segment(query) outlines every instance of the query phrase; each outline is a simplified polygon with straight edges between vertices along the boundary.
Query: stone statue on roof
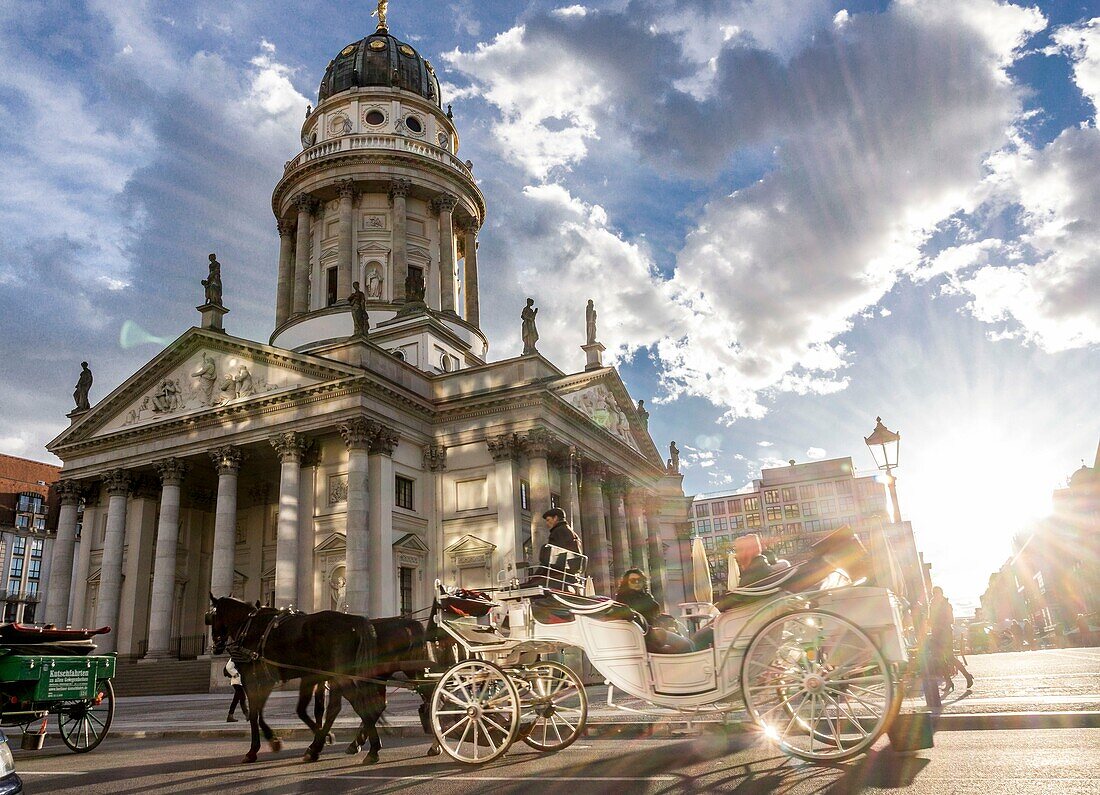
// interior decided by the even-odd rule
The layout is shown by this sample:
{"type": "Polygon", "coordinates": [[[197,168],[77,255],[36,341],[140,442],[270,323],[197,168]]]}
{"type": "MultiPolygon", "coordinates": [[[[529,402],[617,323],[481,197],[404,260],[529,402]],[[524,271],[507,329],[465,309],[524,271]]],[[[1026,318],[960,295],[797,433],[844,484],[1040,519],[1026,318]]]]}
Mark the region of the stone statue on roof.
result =
{"type": "Polygon", "coordinates": [[[89,394],[93,381],[92,373],[89,368],[88,362],[81,362],[81,371],[73,395],[77,411],[86,411],[90,409],[89,394]]]}

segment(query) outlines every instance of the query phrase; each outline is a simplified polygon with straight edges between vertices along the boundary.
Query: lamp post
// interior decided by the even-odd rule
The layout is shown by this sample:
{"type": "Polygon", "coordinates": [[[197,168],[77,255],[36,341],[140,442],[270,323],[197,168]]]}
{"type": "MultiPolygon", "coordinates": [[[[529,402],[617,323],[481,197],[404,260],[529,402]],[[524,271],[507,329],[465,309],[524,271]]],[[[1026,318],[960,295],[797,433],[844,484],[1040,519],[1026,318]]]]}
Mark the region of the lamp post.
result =
{"type": "Polygon", "coordinates": [[[885,471],[887,484],[891,500],[891,524],[900,523],[901,519],[896,487],[896,480],[892,474],[892,470],[898,466],[898,459],[900,444],[900,434],[889,430],[884,426],[880,417],[876,417],[876,426],[871,435],[865,438],[865,442],[872,454],[878,468],[885,471]]]}

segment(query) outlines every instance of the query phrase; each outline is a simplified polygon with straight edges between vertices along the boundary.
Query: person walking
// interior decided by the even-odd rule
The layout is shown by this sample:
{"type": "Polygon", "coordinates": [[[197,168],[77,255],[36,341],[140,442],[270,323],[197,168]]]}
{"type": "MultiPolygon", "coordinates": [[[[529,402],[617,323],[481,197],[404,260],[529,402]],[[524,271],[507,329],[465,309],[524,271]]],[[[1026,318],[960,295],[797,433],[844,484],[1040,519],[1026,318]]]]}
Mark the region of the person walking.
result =
{"type": "Polygon", "coordinates": [[[248,709],[246,696],[240,674],[232,660],[227,661],[223,671],[224,676],[228,678],[234,691],[234,695],[229,710],[227,717],[226,722],[236,722],[239,720],[234,717],[234,711],[239,704],[242,714],[247,721],[248,717],[248,709]]]}
{"type": "Polygon", "coordinates": [[[931,632],[930,649],[933,664],[940,667],[941,674],[946,682],[945,695],[954,689],[952,679],[955,672],[961,672],[965,677],[968,690],[972,688],[974,679],[954,653],[953,632],[953,610],[950,603],[946,598],[941,587],[935,586],[929,605],[929,620],[931,632]]]}

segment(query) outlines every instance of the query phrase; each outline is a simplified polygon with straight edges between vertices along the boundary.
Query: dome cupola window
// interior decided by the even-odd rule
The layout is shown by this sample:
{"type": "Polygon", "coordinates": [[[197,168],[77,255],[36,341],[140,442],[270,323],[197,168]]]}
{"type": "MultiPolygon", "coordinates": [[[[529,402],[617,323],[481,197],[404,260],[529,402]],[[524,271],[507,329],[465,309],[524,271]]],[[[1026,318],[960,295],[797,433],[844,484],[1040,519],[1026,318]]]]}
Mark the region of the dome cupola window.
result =
{"type": "Polygon", "coordinates": [[[364,115],[364,121],[366,125],[378,127],[386,123],[386,114],[381,110],[377,108],[371,108],[364,115]]]}
{"type": "Polygon", "coordinates": [[[417,115],[409,114],[405,119],[405,125],[409,131],[417,135],[423,134],[424,130],[423,124],[417,115]]]}

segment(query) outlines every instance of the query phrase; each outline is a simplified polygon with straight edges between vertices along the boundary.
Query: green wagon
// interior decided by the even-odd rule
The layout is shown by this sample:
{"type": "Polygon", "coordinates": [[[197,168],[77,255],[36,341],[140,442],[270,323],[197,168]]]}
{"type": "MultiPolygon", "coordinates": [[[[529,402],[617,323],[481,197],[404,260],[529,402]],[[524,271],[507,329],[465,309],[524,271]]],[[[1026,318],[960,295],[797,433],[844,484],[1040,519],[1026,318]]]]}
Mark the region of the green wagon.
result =
{"type": "MultiPolygon", "coordinates": [[[[93,655],[94,646],[90,639],[97,630],[45,630],[17,625],[0,626],[0,726],[20,726],[24,734],[24,748],[28,738],[44,737],[46,721],[51,714],[56,715],[61,740],[74,752],[83,753],[95,749],[108,733],[114,716],[114,693],[111,681],[115,673],[116,659],[114,655],[93,655]],[[39,730],[31,727],[41,721],[39,730]]],[[[29,748],[41,748],[40,741],[29,748]]]]}

